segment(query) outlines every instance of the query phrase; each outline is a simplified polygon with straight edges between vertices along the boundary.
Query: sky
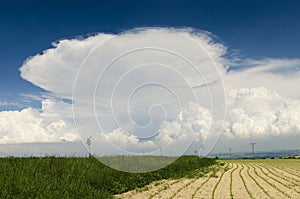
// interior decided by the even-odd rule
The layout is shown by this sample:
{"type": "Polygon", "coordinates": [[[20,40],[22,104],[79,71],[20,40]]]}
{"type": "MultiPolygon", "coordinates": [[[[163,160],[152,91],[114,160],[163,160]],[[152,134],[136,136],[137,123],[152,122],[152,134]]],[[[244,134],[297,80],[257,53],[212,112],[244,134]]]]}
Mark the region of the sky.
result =
{"type": "Polygon", "coordinates": [[[175,155],[180,155],[189,145],[192,151],[197,150],[202,153],[227,151],[228,146],[234,151],[250,151],[249,141],[256,141],[258,150],[292,149],[299,148],[300,134],[300,93],[298,92],[300,83],[300,63],[299,48],[300,44],[299,1],[121,1],[75,1],[70,2],[66,1],[18,1],[2,2],[0,8],[0,35],[1,45],[0,68],[0,143],[3,154],[84,154],[86,145],[81,143],[79,137],[84,140],[91,135],[94,139],[93,150],[98,154],[126,153],[161,153],[161,148],[167,145],[165,154],[171,154],[176,149],[175,155]],[[99,80],[100,71],[108,60],[128,49],[144,46],[154,46],[171,50],[187,57],[198,68],[191,68],[189,64],[183,62],[182,57],[170,53],[147,50],[131,54],[126,58],[118,60],[106,71],[104,78],[99,80]],[[153,83],[135,91],[132,100],[127,104],[130,94],[137,86],[152,78],[154,82],[163,82],[159,85],[153,83]],[[153,63],[146,67],[135,68],[130,74],[133,64],[153,63]],[[162,91],[162,83],[175,90],[178,96],[166,89],[162,91]],[[103,97],[116,90],[113,100],[103,97]],[[124,116],[125,108],[129,107],[131,115],[124,116]],[[110,41],[100,47],[95,46],[107,39],[110,41]],[[114,103],[114,110],[110,110],[110,102],[114,103]],[[199,44],[201,48],[195,46],[191,40],[199,44]],[[197,76],[198,69],[204,74],[197,76]],[[89,58],[80,65],[85,57],[89,58]],[[95,47],[94,53],[88,54],[95,47]],[[99,129],[104,133],[99,136],[99,129]],[[200,102],[194,99],[196,95],[200,102]],[[185,86],[189,89],[181,90],[185,86]],[[110,141],[105,143],[104,138],[110,141]]]}

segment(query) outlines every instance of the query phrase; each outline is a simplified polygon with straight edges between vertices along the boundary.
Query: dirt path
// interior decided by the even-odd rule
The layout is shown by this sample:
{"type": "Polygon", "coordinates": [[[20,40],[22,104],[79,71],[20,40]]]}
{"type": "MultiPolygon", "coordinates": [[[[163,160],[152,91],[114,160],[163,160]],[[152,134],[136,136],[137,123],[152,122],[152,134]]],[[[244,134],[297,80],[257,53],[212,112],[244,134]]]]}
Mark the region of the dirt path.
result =
{"type": "Polygon", "coordinates": [[[278,175],[282,178],[284,178],[288,179],[288,180],[293,182],[300,186],[300,176],[298,176],[295,172],[294,173],[292,169],[286,168],[279,168],[277,167],[264,164],[263,165],[264,167],[270,169],[268,170],[274,174],[278,175]]]}
{"type": "Polygon", "coordinates": [[[247,189],[244,185],[243,180],[240,175],[243,171],[245,169],[243,165],[237,163],[237,170],[232,173],[232,198],[246,198],[245,196],[247,196],[247,198],[252,198],[250,194],[248,194],[247,189]]]}
{"type": "Polygon", "coordinates": [[[275,174],[271,173],[269,169],[265,167],[255,165],[255,167],[259,169],[263,174],[262,174],[269,183],[285,195],[286,197],[291,198],[300,198],[300,195],[299,184],[296,184],[290,181],[286,178],[284,178],[278,175],[273,175],[275,174]],[[295,188],[296,187],[298,188],[295,188]]]}
{"type": "Polygon", "coordinates": [[[129,198],[134,199],[147,198],[152,197],[164,190],[169,189],[171,185],[172,186],[173,186],[181,181],[177,180],[161,180],[163,181],[154,182],[149,185],[148,185],[143,188],[134,190],[121,194],[115,195],[115,198],[124,199],[129,198]]]}
{"type": "Polygon", "coordinates": [[[154,199],[163,198],[173,198],[174,196],[177,192],[178,191],[189,185],[192,181],[194,179],[183,179],[178,183],[176,183],[171,186],[168,188],[156,194],[152,197],[150,197],[154,199]]]}
{"type": "Polygon", "coordinates": [[[214,188],[215,188],[215,191],[212,197],[215,198],[231,198],[230,187],[231,176],[231,172],[234,172],[235,167],[236,168],[235,164],[232,164],[232,163],[228,165],[228,170],[223,173],[223,176],[220,177],[219,182],[214,188]]]}
{"type": "Polygon", "coordinates": [[[285,194],[279,187],[274,186],[274,185],[271,181],[270,183],[270,179],[266,178],[266,177],[261,170],[251,164],[251,165],[248,166],[251,168],[252,173],[254,176],[254,177],[258,183],[262,188],[263,189],[265,194],[269,196],[271,198],[290,198],[290,196],[285,194]]]}
{"type": "Polygon", "coordinates": [[[208,176],[206,177],[204,177],[197,179],[192,183],[188,186],[184,188],[178,192],[176,194],[174,198],[176,199],[183,198],[193,198],[197,192],[197,190],[198,190],[211,178],[208,176]]]}
{"type": "Polygon", "coordinates": [[[252,198],[269,198],[264,192],[262,188],[257,185],[254,176],[253,178],[253,174],[250,173],[250,169],[248,165],[244,163],[241,164],[244,166],[244,170],[242,171],[241,175],[244,179],[245,183],[245,187],[247,187],[252,198]]]}
{"type": "Polygon", "coordinates": [[[252,160],[237,160],[233,161],[227,160],[225,165],[219,168],[218,172],[212,171],[199,178],[185,178],[177,180],[164,180],[152,183],[143,188],[135,190],[115,196],[116,198],[129,199],[187,199],[191,198],[200,199],[206,199],[210,198],[221,199],[230,199],[235,198],[239,199],[244,198],[263,199],[276,198],[300,198],[300,178],[294,168],[300,168],[300,160],[291,164],[285,164],[281,159],[276,166],[276,160],[272,161],[252,160]]]}
{"type": "Polygon", "coordinates": [[[218,174],[217,172],[217,177],[212,177],[207,181],[208,182],[203,185],[205,186],[203,186],[198,190],[194,196],[194,198],[199,199],[204,199],[211,198],[212,196],[212,194],[214,187],[217,183],[219,181],[220,175],[222,175],[220,171],[218,174]]]}

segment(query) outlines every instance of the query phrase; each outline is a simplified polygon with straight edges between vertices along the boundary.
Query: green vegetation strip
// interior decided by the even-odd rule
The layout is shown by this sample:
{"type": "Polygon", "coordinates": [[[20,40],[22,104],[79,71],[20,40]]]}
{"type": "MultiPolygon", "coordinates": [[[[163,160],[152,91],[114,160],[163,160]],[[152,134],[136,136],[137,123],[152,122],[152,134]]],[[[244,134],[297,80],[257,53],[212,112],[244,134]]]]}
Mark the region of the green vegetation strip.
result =
{"type": "Polygon", "coordinates": [[[242,167],[239,172],[239,175],[241,179],[246,190],[248,194],[251,199],[255,199],[254,198],[251,193],[247,187],[244,179],[241,173],[244,168],[244,166],[245,165],[241,164],[242,167]]]}
{"type": "MultiPolygon", "coordinates": [[[[278,175],[270,170],[270,168],[274,170],[273,171],[277,172],[275,171],[277,170],[273,167],[270,167],[266,165],[264,165],[264,168],[268,170],[267,171],[275,176],[284,180],[288,182],[289,183],[294,184],[292,185],[298,186],[300,185],[300,181],[294,178],[289,177],[285,175],[286,177],[286,178],[282,176],[278,175]],[[295,183],[290,180],[292,180],[297,182],[299,183],[295,183]]],[[[279,170],[283,172],[280,173],[284,175],[284,172],[281,170],[279,170]]]]}
{"type": "Polygon", "coordinates": [[[276,177],[280,179],[285,181],[287,183],[292,184],[297,186],[297,184],[289,180],[292,180],[287,178],[286,178],[276,174],[272,172],[269,168],[265,166],[263,167],[259,165],[254,164],[265,174],[265,175],[277,182],[283,185],[284,186],[289,187],[284,183],[283,183],[275,178],[269,175],[271,174],[276,177]],[[264,172],[263,169],[267,170],[267,172],[264,172]]]}
{"type": "MultiPolygon", "coordinates": [[[[296,174],[292,172],[288,171],[286,170],[288,169],[282,169],[275,166],[271,167],[273,166],[270,167],[270,166],[266,164],[261,164],[266,166],[270,168],[272,168],[274,169],[275,168],[282,171],[283,172],[285,172],[293,176],[295,176],[299,178],[300,178],[300,176],[299,176],[296,174]]],[[[293,180],[298,181],[297,179],[293,178],[291,179],[295,179],[293,180]]]]}
{"type": "Polygon", "coordinates": [[[196,182],[195,181],[199,179],[204,176],[204,174],[209,172],[210,170],[211,169],[215,171],[215,168],[202,168],[198,170],[194,170],[196,171],[190,174],[192,175],[186,177],[190,177],[195,178],[189,182],[176,191],[169,199],[171,199],[175,197],[180,192],[185,188],[186,188],[192,184],[196,182]]]}
{"type": "Polygon", "coordinates": [[[248,175],[255,183],[269,198],[274,198],[272,197],[271,197],[267,191],[259,184],[253,176],[249,173],[250,167],[247,165],[246,164],[247,168],[247,173],[248,175]]]}
{"type": "Polygon", "coordinates": [[[233,172],[238,169],[237,163],[236,165],[235,163],[236,167],[236,168],[233,169],[230,173],[230,194],[232,199],[233,199],[233,193],[232,189],[233,179],[233,172]]]}
{"type": "MultiPolygon", "coordinates": [[[[299,176],[300,178],[300,173],[297,169],[293,168],[287,168],[297,174],[297,176],[299,176]]],[[[299,166],[300,168],[300,165],[299,166]]]]}
{"type": "MultiPolygon", "coordinates": [[[[288,173],[299,178],[300,178],[300,176],[298,172],[297,172],[295,168],[291,168],[288,166],[286,166],[289,165],[287,161],[286,163],[287,165],[281,166],[276,165],[276,164],[272,166],[278,169],[288,173]]],[[[270,166],[271,165],[265,164],[266,165],[270,166]]]]}
{"type": "Polygon", "coordinates": [[[287,162],[288,166],[287,165],[283,165],[285,166],[283,167],[293,171],[294,172],[298,175],[300,175],[300,170],[297,169],[300,167],[300,160],[297,160],[299,163],[295,165],[293,164],[288,164],[287,162]]]}
{"type": "MultiPolygon", "coordinates": [[[[267,170],[268,172],[281,179],[282,179],[291,184],[298,186],[298,185],[290,181],[289,181],[286,179],[274,174],[271,172],[270,172],[268,168],[264,167],[263,167],[256,165],[259,169],[260,167],[261,172],[265,174],[263,175],[265,175],[271,179],[289,189],[295,190],[294,191],[299,194],[300,194],[300,192],[295,189],[293,189],[284,183],[283,183],[275,178],[274,178],[267,173],[263,171],[263,168],[267,170]]],[[[286,193],[285,195],[287,195],[286,193]]]]}
{"type": "MultiPolygon", "coordinates": [[[[300,177],[300,176],[298,172],[293,168],[285,168],[285,170],[289,170],[292,174],[293,172],[293,175],[298,177],[299,179],[300,177]]],[[[300,166],[300,165],[299,164],[299,166],[300,166]]]]}
{"type": "Polygon", "coordinates": [[[192,195],[192,199],[194,198],[196,194],[200,189],[201,188],[213,177],[211,176],[209,177],[196,189],[192,195]]]}
{"type": "Polygon", "coordinates": [[[167,189],[171,186],[181,181],[179,180],[174,181],[173,183],[167,184],[165,185],[156,192],[148,197],[148,199],[151,199],[158,194],[163,191],[167,189]]]}
{"type": "Polygon", "coordinates": [[[197,169],[210,166],[215,164],[215,159],[201,158],[194,156],[184,156],[179,158],[174,162],[168,166],[162,169],[148,173],[128,173],[114,170],[104,165],[94,158],[80,158],[52,157],[48,157],[14,158],[15,157],[0,158],[0,198],[94,198],[107,199],[114,198],[114,195],[144,187],[154,181],[165,179],[178,179],[189,175],[197,169]]]}
{"type": "Polygon", "coordinates": [[[266,169],[268,172],[269,173],[287,182],[288,183],[292,184],[296,186],[300,185],[299,183],[300,181],[296,179],[286,176],[282,170],[279,170],[282,172],[278,172],[283,175],[279,175],[275,173],[270,170],[271,169],[276,172],[276,169],[278,169],[278,168],[274,169],[276,168],[272,167],[265,165],[263,166],[257,165],[258,167],[266,169]],[[292,182],[292,181],[292,180],[297,182],[298,183],[292,182]],[[284,176],[286,177],[283,177],[284,176]]]}
{"type": "Polygon", "coordinates": [[[229,168],[227,165],[224,169],[224,170],[221,175],[218,181],[214,187],[212,193],[212,199],[214,199],[215,193],[216,190],[218,186],[221,181],[223,176],[229,169],[229,168]]]}
{"type": "Polygon", "coordinates": [[[175,192],[174,193],[171,197],[167,198],[169,199],[173,199],[179,192],[193,183],[198,179],[194,179],[192,180],[183,186],[175,192]]]}
{"type": "MultiPolygon", "coordinates": [[[[296,172],[294,173],[300,174],[300,171],[294,168],[289,168],[292,169],[294,171],[296,172]]],[[[300,165],[299,164],[299,166],[300,166],[300,165]]]]}
{"type": "MultiPolygon", "coordinates": [[[[273,188],[283,194],[289,198],[290,198],[292,197],[285,192],[280,189],[273,184],[272,184],[267,180],[261,176],[257,173],[256,168],[255,166],[251,165],[254,170],[255,174],[261,179],[268,184],[273,188]]],[[[261,168],[260,169],[265,175],[266,176],[270,178],[270,177],[263,172],[261,168]]]]}

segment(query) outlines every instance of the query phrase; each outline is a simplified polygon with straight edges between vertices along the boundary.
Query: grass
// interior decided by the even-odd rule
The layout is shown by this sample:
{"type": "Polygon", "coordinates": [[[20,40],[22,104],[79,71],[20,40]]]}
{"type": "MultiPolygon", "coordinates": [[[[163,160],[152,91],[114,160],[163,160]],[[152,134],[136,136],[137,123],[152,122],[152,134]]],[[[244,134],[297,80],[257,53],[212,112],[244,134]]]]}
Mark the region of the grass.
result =
{"type": "Polygon", "coordinates": [[[106,198],[104,199],[113,198],[113,195],[138,188],[141,188],[154,181],[162,179],[177,179],[183,177],[190,176],[195,170],[207,167],[215,164],[215,159],[199,158],[195,156],[184,156],[179,158],[174,162],[165,168],[149,173],[128,173],[115,170],[108,167],[98,161],[94,158],[80,158],[48,157],[38,158],[34,157],[28,158],[16,158],[12,157],[4,158],[0,158],[0,198],[106,198]]]}
{"type": "Polygon", "coordinates": [[[218,178],[216,177],[218,177],[217,174],[218,168],[214,167],[213,167],[211,171],[210,177],[218,178]]]}
{"type": "Polygon", "coordinates": [[[178,157],[157,156],[105,156],[97,157],[98,156],[94,157],[97,159],[101,162],[117,170],[122,171],[133,173],[143,173],[159,169],[168,165],[175,161],[178,157]]]}

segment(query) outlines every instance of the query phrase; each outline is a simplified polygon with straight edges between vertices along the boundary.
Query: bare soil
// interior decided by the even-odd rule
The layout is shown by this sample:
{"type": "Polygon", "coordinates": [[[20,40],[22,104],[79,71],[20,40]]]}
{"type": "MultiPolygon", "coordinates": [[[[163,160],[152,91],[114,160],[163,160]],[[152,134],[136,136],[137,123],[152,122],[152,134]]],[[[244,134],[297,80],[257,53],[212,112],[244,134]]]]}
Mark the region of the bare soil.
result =
{"type": "Polygon", "coordinates": [[[115,195],[116,198],[129,199],[169,199],[173,198],[180,199],[187,199],[191,198],[200,199],[214,198],[219,199],[227,199],[235,198],[239,199],[256,198],[262,199],[275,198],[293,198],[297,199],[300,198],[300,174],[296,169],[300,169],[300,160],[296,160],[288,162],[281,160],[228,160],[224,166],[219,168],[218,172],[214,175],[212,172],[208,173],[202,177],[196,178],[184,178],[177,180],[165,180],[154,182],[143,188],[131,191],[123,194],[115,195]]]}

